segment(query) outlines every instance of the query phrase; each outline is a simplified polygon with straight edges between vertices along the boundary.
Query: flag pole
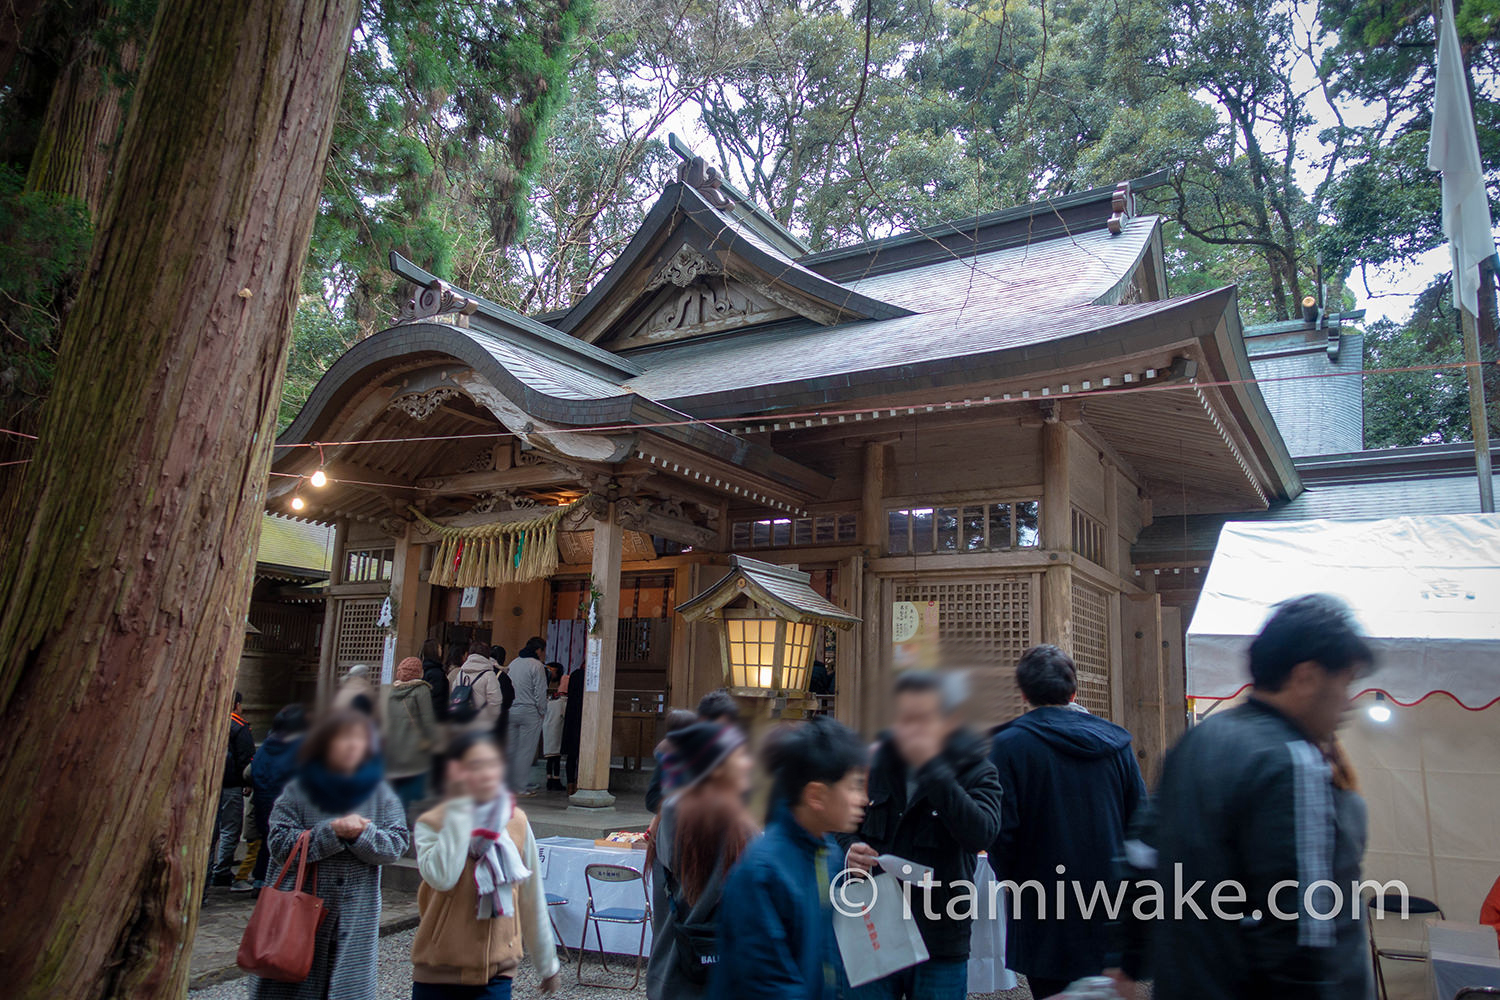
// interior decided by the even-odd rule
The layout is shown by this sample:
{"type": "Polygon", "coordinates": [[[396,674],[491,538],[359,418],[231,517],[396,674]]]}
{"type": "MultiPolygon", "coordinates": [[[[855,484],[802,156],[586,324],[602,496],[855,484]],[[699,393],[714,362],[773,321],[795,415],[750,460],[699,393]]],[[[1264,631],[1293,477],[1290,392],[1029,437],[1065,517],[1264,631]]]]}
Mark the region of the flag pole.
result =
{"type": "Polygon", "coordinates": [[[1433,118],[1428,151],[1428,168],[1442,172],[1443,233],[1449,240],[1452,264],[1453,299],[1460,317],[1469,394],[1470,414],[1481,512],[1494,513],[1494,489],[1477,320],[1480,279],[1479,263],[1494,256],[1487,195],[1472,114],[1470,87],[1449,0],[1432,0],[1436,65],[1433,118]]]}
{"type": "Polygon", "coordinates": [[[1460,310],[1468,388],[1472,432],[1475,450],[1475,464],[1478,481],[1481,513],[1495,512],[1491,454],[1478,335],[1476,317],[1461,305],[1460,310]]]}

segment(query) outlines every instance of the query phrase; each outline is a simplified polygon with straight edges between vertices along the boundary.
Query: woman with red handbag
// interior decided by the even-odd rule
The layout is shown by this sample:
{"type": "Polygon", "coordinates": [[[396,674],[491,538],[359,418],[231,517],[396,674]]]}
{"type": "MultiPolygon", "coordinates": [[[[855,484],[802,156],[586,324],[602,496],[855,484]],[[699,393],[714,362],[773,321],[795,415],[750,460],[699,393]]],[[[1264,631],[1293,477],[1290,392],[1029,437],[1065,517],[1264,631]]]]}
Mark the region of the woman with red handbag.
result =
{"type": "Polygon", "coordinates": [[[321,897],[326,914],[316,929],[315,948],[308,976],[296,982],[277,981],[259,976],[251,977],[251,1000],[375,1000],[378,933],[381,905],[380,866],[395,863],[407,850],[409,835],[401,802],[385,782],[370,717],[353,710],[334,711],[310,732],[302,747],[300,770],[278,799],[270,819],[267,840],[278,872],[305,833],[307,871],[316,870],[315,883],[302,888],[321,897]]]}

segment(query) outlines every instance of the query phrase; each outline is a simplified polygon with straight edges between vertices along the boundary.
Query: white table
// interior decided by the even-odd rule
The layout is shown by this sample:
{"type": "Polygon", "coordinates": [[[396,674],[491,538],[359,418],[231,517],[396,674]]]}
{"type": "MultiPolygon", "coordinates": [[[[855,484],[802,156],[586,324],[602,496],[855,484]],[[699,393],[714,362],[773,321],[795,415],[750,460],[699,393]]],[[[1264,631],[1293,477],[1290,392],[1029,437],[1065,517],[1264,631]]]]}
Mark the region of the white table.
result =
{"type": "MultiPolygon", "coordinates": [[[[591,839],[552,837],[538,840],[543,882],[547,892],[565,897],[568,905],[548,908],[565,945],[571,950],[577,949],[582,936],[584,915],[587,911],[588,895],[584,873],[586,865],[596,863],[628,866],[642,872],[648,878],[645,884],[649,893],[649,873],[645,868],[645,850],[599,847],[591,839]]],[[[644,904],[641,882],[608,883],[595,880],[594,885],[596,905],[600,908],[617,907],[642,908],[644,904]]],[[[641,928],[635,925],[603,923],[598,925],[606,953],[635,956],[641,940],[641,928]]],[[[586,952],[598,951],[594,929],[590,926],[586,952]]],[[[652,937],[649,921],[645,930],[644,954],[649,954],[652,937]]]]}
{"type": "Polygon", "coordinates": [[[1433,1000],[1452,1000],[1459,990],[1468,986],[1500,987],[1500,945],[1494,928],[1483,925],[1433,919],[1427,922],[1429,958],[1429,978],[1433,1000]]]}
{"type": "MultiPolygon", "coordinates": [[[[587,839],[554,837],[538,840],[545,891],[565,897],[569,904],[549,909],[567,948],[576,949],[581,938],[588,898],[584,880],[584,866],[595,863],[624,865],[642,871],[650,879],[644,867],[645,852],[640,850],[599,847],[587,839]]],[[[994,874],[986,858],[980,857],[975,879],[979,903],[971,940],[971,953],[968,965],[968,993],[990,993],[1014,988],[1018,983],[1014,974],[1005,968],[1005,908],[1008,896],[1002,891],[997,898],[998,911],[992,915],[988,903],[994,874]]],[[[596,903],[601,907],[618,906],[641,907],[641,891],[639,883],[610,884],[595,881],[596,903]]],[[[601,924],[604,948],[611,954],[635,955],[641,930],[633,925],[601,924]]],[[[598,951],[593,931],[590,927],[585,952],[598,951]]],[[[645,936],[645,954],[649,954],[652,936],[648,923],[645,936]]]]}

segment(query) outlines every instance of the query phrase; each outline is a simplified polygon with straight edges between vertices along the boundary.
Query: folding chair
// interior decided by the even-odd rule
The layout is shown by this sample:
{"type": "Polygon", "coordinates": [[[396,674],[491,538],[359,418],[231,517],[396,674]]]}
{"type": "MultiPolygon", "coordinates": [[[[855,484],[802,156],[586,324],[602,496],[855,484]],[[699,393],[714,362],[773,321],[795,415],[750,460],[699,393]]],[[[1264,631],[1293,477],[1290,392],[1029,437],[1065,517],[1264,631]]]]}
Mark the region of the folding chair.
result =
{"type": "Polygon", "coordinates": [[[549,919],[557,945],[561,949],[564,963],[572,960],[568,951],[550,909],[559,906],[565,906],[569,904],[569,900],[565,897],[551,892],[545,892],[545,898],[549,919]]]}
{"type": "Polygon", "coordinates": [[[646,881],[641,871],[624,865],[594,863],[586,865],[584,873],[588,899],[579,950],[577,981],[582,985],[633,990],[639,985],[641,977],[645,931],[651,919],[651,909],[646,881]],[[629,988],[603,982],[584,982],[582,971],[587,932],[590,922],[593,920],[602,968],[606,973],[613,974],[607,963],[607,954],[599,927],[600,923],[623,924],[639,924],[641,928],[636,957],[635,977],[629,988]],[[642,892],[642,908],[617,906],[602,908],[596,906],[593,881],[616,884],[639,881],[642,892]]]}
{"type": "Polygon", "coordinates": [[[1398,914],[1398,919],[1414,916],[1436,915],[1440,919],[1445,919],[1443,912],[1437,903],[1428,899],[1412,895],[1405,898],[1405,913],[1402,917],[1403,898],[1401,891],[1388,891],[1379,897],[1372,892],[1365,899],[1367,933],[1378,991],[1379,1000],[1387,1000],[1388,996],[1381,960],[1424,962],[1429,961],[1427,952],[1382,948],[1376,943],[1374,911],[1398,914]]]}

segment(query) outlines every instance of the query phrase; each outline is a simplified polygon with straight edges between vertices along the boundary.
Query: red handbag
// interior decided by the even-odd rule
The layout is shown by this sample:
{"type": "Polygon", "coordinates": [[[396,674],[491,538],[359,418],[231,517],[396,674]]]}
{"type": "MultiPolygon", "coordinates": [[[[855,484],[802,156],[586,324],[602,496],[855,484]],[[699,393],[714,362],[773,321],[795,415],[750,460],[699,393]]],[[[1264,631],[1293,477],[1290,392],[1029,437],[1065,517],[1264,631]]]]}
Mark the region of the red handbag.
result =
{"type": "Polygon", "coordinates": [[[324,901],[315,894],[317,865],[306,862],[312,832],[304,830],[274,881],[261,892],[242,938],[237,955],[237,964],[242,970],[272,981],[293,983],[305,980],[311,971],[316,945],[316,934],[327,913],[324,901]],[[283,879],[295,862],[296,866],[295,884],[289,892],[280,888],[283,879]],[[310,871],[312,891],[303,892],[304,882],[310,871]]]}

